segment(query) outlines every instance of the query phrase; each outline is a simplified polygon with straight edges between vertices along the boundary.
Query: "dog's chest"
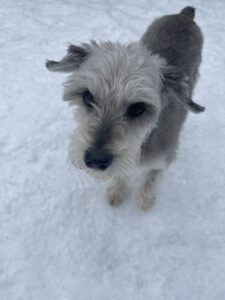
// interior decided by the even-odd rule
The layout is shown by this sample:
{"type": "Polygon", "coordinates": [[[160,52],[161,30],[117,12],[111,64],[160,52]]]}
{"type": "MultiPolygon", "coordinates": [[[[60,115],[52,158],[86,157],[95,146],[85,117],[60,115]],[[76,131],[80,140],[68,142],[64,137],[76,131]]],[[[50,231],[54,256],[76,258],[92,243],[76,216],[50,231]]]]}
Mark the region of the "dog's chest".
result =
{"type": "Polygon", "coordinates": [[[142,162],[137,168],[137,174],[140,174],[146,171],[157,170],[165,170],[167,167],[168,166],[165,155],[158,155],[158,156],[147,160],[147,159],[142,161],[142,162]]]}

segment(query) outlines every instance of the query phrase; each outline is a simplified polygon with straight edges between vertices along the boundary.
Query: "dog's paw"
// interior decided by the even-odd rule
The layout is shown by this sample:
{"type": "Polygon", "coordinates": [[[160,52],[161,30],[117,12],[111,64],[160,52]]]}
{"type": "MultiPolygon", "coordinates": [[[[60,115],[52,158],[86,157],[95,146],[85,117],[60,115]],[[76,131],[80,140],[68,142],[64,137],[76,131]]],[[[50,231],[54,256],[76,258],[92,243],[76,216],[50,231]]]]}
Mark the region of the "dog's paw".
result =
{"type": "Polygon", "coordinates": [[[140,190],[137,195],[138,203],[139,207],[144,211],[147,211],[151,209],[155,202],[155,196],[152,191],[144,192],[146,191],[140,190]]]}
{"type": "Polygon", "coordinates": [[[120,186],[113,184],[107,188],[106,196],[107,194],[108,203],[113,206],[115,206],[121,203],[127,196],[127,187],[125,185],[121,186],[120,186]]]}

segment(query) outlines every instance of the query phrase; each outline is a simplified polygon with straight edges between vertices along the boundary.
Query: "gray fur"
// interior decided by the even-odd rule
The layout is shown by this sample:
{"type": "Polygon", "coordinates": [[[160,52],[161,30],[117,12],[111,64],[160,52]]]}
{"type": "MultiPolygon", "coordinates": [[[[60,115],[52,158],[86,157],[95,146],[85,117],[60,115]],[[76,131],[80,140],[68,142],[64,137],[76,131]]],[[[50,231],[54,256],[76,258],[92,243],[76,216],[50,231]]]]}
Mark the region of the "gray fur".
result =
{"type": "Polygon", "coordinates": [[[185,8],[181,10],[180,14],[181,14],[185,15],[191,18],[192,19],[194,19],[195,15],[195,9],[193,7],[189,6],[185,7],[185,8]]]}
{"type": "MultiPolygon", "coordinates": [[[[201,60],[201,54],[203,39],[200,29],[192,19],[187,15],[181,13],[174,15],[168,15],[160,18],[156,20],[151,24],[142,38],[142,41],[147,48],[154,53],[156,53],[165,58],[168,64],[178,68],[180,72],[183,72],[191,77],[195,74],[201,60]]],[[[186,10],[182,10],[183,13],[186,10]]]]}
{"type": "Polygon", "coordinates": [[[88,53],[84,48],[77,46],[71,45],[68,47],[67,54],[60,62],[59,62],[47,60],[46,62],[46,66],[50,71],[57,72],[72,72],[82,64],[86,58],[88,54],[88,53]]]}
{"type": "MultiPolygon", "coordinates": [[[[64,99],[76,107],[76,118],[78,125],[71,139],[69,153],[73,164],[80,168],[85,170],[92,176],[103,179],[116,178],[109,191],[110,203],[118,203],[125,191],[125,178],[129,172],[134,172],[134,168],[147,169],[146,175],[151,177],[154,171],[163,169],[174,159],[180,131],[187,114],[187,109],[196,112],[201,112],[205,108],[192,101],[193,90],[197,80],[203,41],[201,31],[193,20],[195,13],[194,8],[186,7],[179,14],[166,16],[155,20],[143,36],[140,41],[126,45],[108,42],[100,43],[93,42],[79,46],[70,46],[66,56],[60,62],[48,61],[46,65],[50,71],[68,72],[72,73],[65,84],[64,99]],[[104,171],[96,170],[87,167],[84,162],[84,153],[89,147],[110,151],[113,156],[113,163],[104,171]],[[139,117],[133,120],[129,119],[126,114],[129,105],[138,102],[144,102],[147,110],[139,117]],[[82,98],[82,93],[88,89],[94,97],[94,101],[92,109],[85,108],[82,98]]],[[[146,183],[141,185],[145,190],[150,178],[144,176],[146,183]]],[[[140,194],[145,198],[144,202],[149,198],[143,189],[140,194]]]]}
{"type": "Polygon", "coordinates": [[[168,64],[174,68],[174,72],[169,72],[166,76],[167,81],[166,85],[169,87],[176,87],[178,82],[178,89],[185,89],[185,84],[189,94],[185,96],[183,91],[183,100],[189,107],[189,108],[195,112],[200,112],[204,110],[204,108],[193,102],[191,99],[193,89],[198,73],[198,68],[201,61],[201,54],[203,42],[203,37],[200,29],[192,19],[194,16],[194,9],[191,7],[187,7],[182,10],[180,14],[164,16],[154,21],[150,26],[142,38],[143,43],[152,53],[156,53],[165,58],[168,64]]]}
{"type": "MultiPolygon", "coordinates": [[[[194,16],[194,9],[190,7],[182,9],[181,14],[164,16],[156,20],[151,24],[142,38],[143,43],[152,53],[156,53],[165,58],[168,63],[178,71],[175,80],[175,87],[177,83],[182,86],[182,79],[187,76],[189,81],[188,87],[189,97],[191,98],[198,75],[198,71],[201,60],[201,56],[203,41],[203,37],[200,29],[192,19],[194,16]]],[[[173,93],[169,92],[163,98],[167,103],[161,113],[157,127],[142,146],[143,157],[153,157],[161,151],[166,151],[169,153],[168,157],[169,161],[175,156],[175,152],[181,127],[186,117],[187,112],[180,103],[175,100],[173,93]]],[[[172,76],[168,75],[168,81],[175,74],[172,72],[172,76]]],[[[197,104],[191,102],[192,106],[197,104]]],[[[174,86],[172,79],[172,85],[174,86]]]]}

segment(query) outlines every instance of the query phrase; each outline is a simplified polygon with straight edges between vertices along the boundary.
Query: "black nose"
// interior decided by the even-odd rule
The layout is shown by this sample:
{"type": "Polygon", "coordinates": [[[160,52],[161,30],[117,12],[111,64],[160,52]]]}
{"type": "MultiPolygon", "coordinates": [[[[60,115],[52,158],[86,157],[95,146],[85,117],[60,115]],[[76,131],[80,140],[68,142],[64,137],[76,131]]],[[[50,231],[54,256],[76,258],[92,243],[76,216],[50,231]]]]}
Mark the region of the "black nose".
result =
{"type": "Polygon", "coordinates": [[[87,167],[101,170],[103,171],[111,164],[113,159],[113,155],[109,152],[105,150],[101,150],[93,148],[90,148],[86,150],[84,156],[84,161],[87,166],[87,167]]]}

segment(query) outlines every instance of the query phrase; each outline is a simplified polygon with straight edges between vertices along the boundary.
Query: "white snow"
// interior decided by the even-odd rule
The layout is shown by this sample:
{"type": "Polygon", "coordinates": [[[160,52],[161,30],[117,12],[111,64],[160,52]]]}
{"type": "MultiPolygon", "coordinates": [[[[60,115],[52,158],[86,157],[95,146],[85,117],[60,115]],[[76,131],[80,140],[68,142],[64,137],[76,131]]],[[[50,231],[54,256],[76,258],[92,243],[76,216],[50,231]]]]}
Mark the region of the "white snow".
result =
{"type": "Polygon", "coordinates": [[[224,0],[212,1],[123,0],[117,1],[39,0],[35,1],[23,0],[0,0],[0,7],[0,80],[1,84],[0,115],[0,300],[145,300],[225,300],[225,107],[224,85],[225,79],[225,4],[224,0]],[[64,75],[54,74],[47,71],[44,66],[45,58],[58,59],[63,56],[68,42],[79,43],[90,39],[132,41],[139,38],[149,24],[155,17],[180,11],[186,4],[197,7],[196,20],[204,32],[205,40],[201,77],[195,93],[195,100],[206,106],[206,112],[199,115],[190,114],[183,131],[177,160],[165,175],[159,191],[156,204],[150,212],[144,213],[139,210],[133,198],[116,208],[109,207],[104,194],[105,185],[97,182],[72,167],[67,158],[68,138],[74,127],[71,109],[61,100],[64,75]]]}

